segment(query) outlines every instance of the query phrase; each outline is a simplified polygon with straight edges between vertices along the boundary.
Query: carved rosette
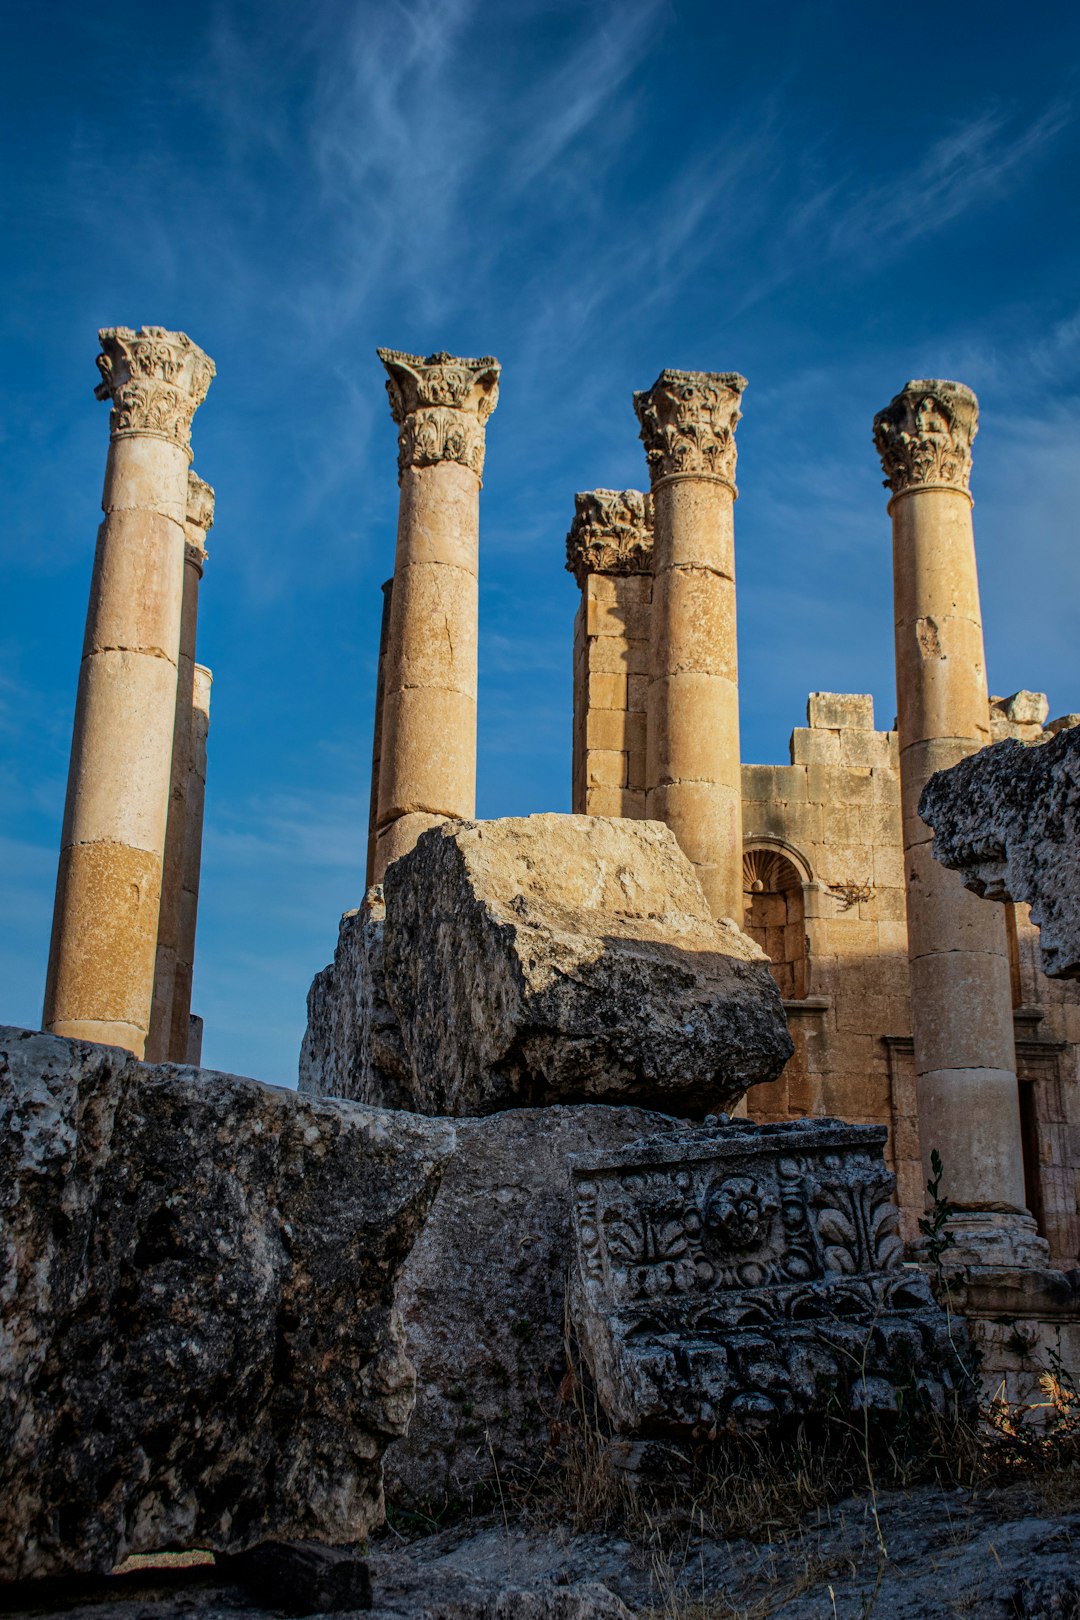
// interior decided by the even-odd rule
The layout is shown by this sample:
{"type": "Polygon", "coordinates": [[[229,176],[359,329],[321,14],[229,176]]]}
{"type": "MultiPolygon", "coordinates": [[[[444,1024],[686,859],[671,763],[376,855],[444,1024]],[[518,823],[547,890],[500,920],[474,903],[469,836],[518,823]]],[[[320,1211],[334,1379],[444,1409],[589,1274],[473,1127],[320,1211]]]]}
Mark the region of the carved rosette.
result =
{"type": "Polygon", "coordinates": [[[618,491],[599,489],[575,494],[575,516],[567,537],[567,568],[583,589],[589,573],[615,575],[646,574],[650,572],[653,541],[651,496],[635,490],[618,491]]]}
{"type": "Polygon", "coordinates": [[[913,490],[938,487],[953,488],[968,493],[972,459],[971,447],[978,428],[978,403],[975,394],[964,385],[950,381],[932,379],[909,381],[901,392],[874,419],[874,439],[886,476],[883,485],[897,495],[913,490]]]}
{"type": "Polygon", "coordinates": [[[96,361],[103,381],[94,389],[97,399],[111,399],[110,438],[115,439],[140,433],[166,439],[190,455],[190,433],[194,413],[204,399],[215,374],[214,362],[182,332],[171,332],[159,327],[144,327],[136,331],[123,327],[98,331],[102,350],[96,361]]]}
{"type": "Polygon", "coordinates": [[[214,488],[189,469],[188,478],[188,491],[185,528],[186,532],[185,549],[187,560],[193,562],[201,572],[206,556],[205,539],[214,519],[215,495],[214,488]]]}
{"type": "Polygon", "coordinates": [[[398,425],[398,462],[399,478],[407,467],[428,467],[443,461],[455,461],[469,468],[480,478],[483,473],[486,423],[498,403],[499,362],[492,357],[460,358],[441,351],[425,358],[381,348],[377,352],[389,374],[386,385],[393,419],[398,425]]]}
{"type": "Polygon", "coordinates": [[[718,374],[664,370],[650,390],[634,394],[634,406],[640,425],[653,487],[663,479],[678,475],[717,477],[735,489],[736,452],[735,429],[741,416],[740,399],[748,381],[737,373],[718,374]]]}

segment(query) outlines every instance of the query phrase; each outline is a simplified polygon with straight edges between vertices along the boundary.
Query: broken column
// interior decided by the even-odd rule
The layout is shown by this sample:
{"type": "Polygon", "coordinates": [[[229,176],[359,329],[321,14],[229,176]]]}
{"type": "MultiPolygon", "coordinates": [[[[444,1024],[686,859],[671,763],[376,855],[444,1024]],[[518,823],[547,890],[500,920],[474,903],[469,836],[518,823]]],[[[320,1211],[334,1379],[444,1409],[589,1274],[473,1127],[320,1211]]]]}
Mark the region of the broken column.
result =
{"type": "Polygon", "coordinates": [[[469,818],[475,811],[479,495],[484,457],[486,422],[497,405],[499,365],[493,358],[461,359],[440,352],[425,358],[389,350],[377,351],[389,374],[387,385],[393,419],[398,425],[400,507],[382,712],[376,852],[372,877],[378,883],[390,862],[413,847],[421,832],[443,820],[469,818]]]}
{"type": "Polygon", "coordinates": [[[195,663],[191,717],[190,755],[187,783],[183,871],[177,944],[176,982],[172,1006],[170,1055],[173,1061],[200,1063],[203,1021],[199,1018],[195,1029],[190,1013],[200,884],[210,702],[213,675],[208,667],[195,663]]]}
{"type": "Polygon", "coordinates": [[[666,822],[693,865],[715,915],[741,921],[743,907],[740,755],[739,740],[733,514],[736,460],[735,431],[745,379],[738,375],[664,370],[650,391],[635,394],[634,402],[649,463],[654,510],[652,658],[648,696],[646,815],[666,822]]]}
{"type": "Polygon", "coordinates": [[[942,1191],[957,1209],[952,1224],[957,1262],[1040,1263],[1047,1252],[1026,1209],[1007,944],[1003,916],[965,892],[957,876],[931,860],[931,831],[918,816],[919,797],[931,776],[988,744],[991,733],[969,486],[972,441],[977,430],[978,401],[969,389],[952,381],[911,381],[874,420],[875,440],[886,476],[893,530],[896,668],[909,956],[919,1123],[925,1174],[935,1148],[946,1164],[942,1191]]]}
{"type": "Polygon", "coordinates": [[[581,589],[582,599],[574,630],[573,745],[572,808],[576,814],[645,817],[645,744],[652,587],[652,498],[635,490],[616,491],[600,489],[575,495],[575,518],[567,536],[567,566],[581,589]]]}
{"type": "Polygon", "coordinates": [[[45,1028],[57,1034],[119,1044],[142,1057],[150,1019],[175,717],[192,419],[214,376],[214,364],[185,334],[151,327],[102,330],[98,398],[111,400],[110,445],[80,673],[43,1019],[45,1028]]]}
{"type": "Polygon", "coordinates": [[[213,522],[214,492],[211,486],[189,470],[185,539],[185,559],[169,808],[163,866],[154,989],[150,1028],[146,1046],[146,1060],[187,1062],[191,982],[191,960],[181,967],[179,949],[180,925],[189,815],[189,786],[193,774],[195,658],[199,589],[206,557],[206,537],[213,522]]]}

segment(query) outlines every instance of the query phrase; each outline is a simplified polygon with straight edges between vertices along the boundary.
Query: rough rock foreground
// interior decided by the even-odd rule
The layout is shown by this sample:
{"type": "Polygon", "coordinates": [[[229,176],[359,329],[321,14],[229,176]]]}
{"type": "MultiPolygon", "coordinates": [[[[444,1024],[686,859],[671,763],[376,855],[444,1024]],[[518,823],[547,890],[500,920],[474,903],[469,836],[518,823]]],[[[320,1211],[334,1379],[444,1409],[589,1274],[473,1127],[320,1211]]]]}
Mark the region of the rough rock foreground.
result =
{"type": "Polygon", "coordinates": [[[234,1552],[270,1538],[354,1542],[382,1519],[382,1451],[407,1427],[415,1386],[392,1300],[397,1275],[425,1217],[454,1134],[447,1124],[311,1099],[249,1080],[181,1067],[141,1065],[119,1050],[0,1027],[0,1503],[0,1580],[109,1569],[130,1553],[175,1545],[234,1552]]]}
{"type": "Polygon", "coordinates": [[[454,822],[429,830],[385,875],[385,922],[371,905],[345,916],[335,962],[313,984],[301,1068],[301,1089],[441,1115],[485,1114],[508,1107],[591,1102],[634,1104],[688,1117],[732,1108],[752,1084],[776,1078],[793,1050],[780,999],[763,952],[731,924],[714,922],[692,868],[667,828],[656,822],[549,814],[482,822],[454,822]]]}
{"type": "Polygon", "coordinates": [[[1008,739],[983,750],[929,780],[919,805],[919,815],[934,831],[933,854],[943,864],[958,871],[965,886],[983,898],[1030,904],[1032,921],[1039,927],[1043,971],[1051,978],[1080,978],[1080,726],[1062,730],[1048,742],[1033,746],[1008,739]]]}

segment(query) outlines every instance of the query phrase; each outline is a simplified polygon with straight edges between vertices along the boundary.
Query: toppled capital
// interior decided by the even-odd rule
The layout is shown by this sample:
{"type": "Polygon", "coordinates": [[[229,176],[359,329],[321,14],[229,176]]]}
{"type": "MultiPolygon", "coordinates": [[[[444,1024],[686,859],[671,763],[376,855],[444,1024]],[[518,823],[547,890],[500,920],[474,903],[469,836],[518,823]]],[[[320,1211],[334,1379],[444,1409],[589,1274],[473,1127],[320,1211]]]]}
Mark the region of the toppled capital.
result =
{"type": "Polygon", "coordinates": [[[386,386],[393,420],[399,426],[398,447],[399,479],[407,467],[429,467],[443,461],[455,461],[471,469],[479,479],[483,473],[486,422],[497,406],[500,363],[492,357],[460,358],[440,351],[426,358],[388,349],[376,350],[389,374],[386,386]]]}
{"type": "Polygon", "coordinates": [[[100,330],[98,335],[102,350],[96,361],[103,381],[94,389],[98,400],[111,399],[110,439],[140,434],[167,439],[190,455],[190,432],[195,411],[205,398],[216,371],[214,363],[186,334],[152,326],[134,330],[124,327],[100,330]]]}
{"type": "Polygon", "coordinates": [[[575,516],[567,536],[567,568],[583,589],[588,574],[628,575],[650,572],[653,540],[651,496],[632,489],[619,491],[599,489],[575,494],[575,516]]]}
{"type": "Polygon", "coordinates": [[[660,480],[679,474],[716,477],[734,487],[736,464],[735,428],[741,416],[740,401],[748,380],[736,373],[712,373],[663,370],[650,390],[634,394],[634,402],[654,488],[660,480]]]}
{"type": "Polygon", "coordinates": [[[972,460],[971,447],[978,428],[978,402],[974,393],[963,384],[937,379],[909,380],[903,389],[874,419],[874,439],[885,473],[884,486],[897,494],[924,488],[954,488],[968,493],[972,460]]]}

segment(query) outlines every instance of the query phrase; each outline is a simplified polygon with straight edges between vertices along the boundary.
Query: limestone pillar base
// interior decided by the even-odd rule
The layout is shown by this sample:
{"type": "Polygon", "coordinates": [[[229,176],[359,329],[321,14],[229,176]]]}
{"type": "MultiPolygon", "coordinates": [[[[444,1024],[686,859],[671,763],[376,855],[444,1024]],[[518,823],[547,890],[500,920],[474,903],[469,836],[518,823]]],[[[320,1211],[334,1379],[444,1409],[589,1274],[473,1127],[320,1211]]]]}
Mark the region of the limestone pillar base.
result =
{"type": "Polygon", "coordinates": [[[1029,1420],[1039,1421],[1040,1409],[1050,1412],[1043,1377],[1054,1370],[1055,1360],[1072,1373],[1080,1364],[1080,1294],[1075,1273],[1067,1274],[1041,1266],[1015,1266],[1006,1261],[998,1265],[968,1266],[953,1277],[948,1265],[951,1249],[945,1259],[949,1309],[965,1318],[972,1343],[980,1358],[979,1375],[985,1397],[1031,1406],[1029,1420]]]}

